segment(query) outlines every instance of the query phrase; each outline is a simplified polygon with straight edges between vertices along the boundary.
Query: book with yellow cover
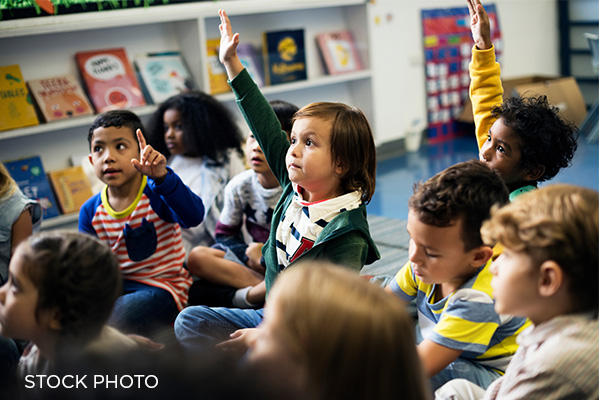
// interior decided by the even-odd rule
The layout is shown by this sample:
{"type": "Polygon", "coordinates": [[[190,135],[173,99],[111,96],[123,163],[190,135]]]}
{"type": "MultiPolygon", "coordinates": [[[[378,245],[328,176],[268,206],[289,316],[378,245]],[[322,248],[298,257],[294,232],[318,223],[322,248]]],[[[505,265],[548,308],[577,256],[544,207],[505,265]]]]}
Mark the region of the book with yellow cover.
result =
{"type": "Polygon", "coordinates": [[[81,166],[77,166],[48,172],[48,177],[54,190],[57,201],[63,214],[73,213],[78,211],[85,201],[93,195],[90,183],[81,166]]]}
{"type": "Polygon", "coordinates": [[[227,75],[224,67],[219,60],[219,54],[220,38],[214,38],[212,39],[207,39],[206,48],[207,46],[207,67],[209,76],[210,88],[210,94],[216,94],[230,91],[230,88],[227,82],[227,75]]]}
{"type": "Polygon", "coordinates": [[[22,75],[19,65],[10,65],[8,66],[0,66],[0,131],[6,130],[39,124],[34,105],[32,99],[22,75]]]}

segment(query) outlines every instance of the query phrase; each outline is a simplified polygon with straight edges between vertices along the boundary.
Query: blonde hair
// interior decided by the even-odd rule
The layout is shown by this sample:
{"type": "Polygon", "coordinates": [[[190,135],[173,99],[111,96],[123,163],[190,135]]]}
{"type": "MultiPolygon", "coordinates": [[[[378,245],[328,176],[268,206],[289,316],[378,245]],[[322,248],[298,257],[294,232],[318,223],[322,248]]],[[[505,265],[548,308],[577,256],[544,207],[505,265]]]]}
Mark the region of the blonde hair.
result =
{"type": "Polygon", "coordinates": [[[572,185],[562,184],[554,184],[519,196],[514,202],[502,208],[493,208],[491,219],[483,224],[481,231],[483,239],[488,243],[497,242],[514,251],[526,253],[531,259],[534,266],[539,267],[544,261],[551,260],[557,263],[569,278],[569,291],[577,301],[581,310],[598,310],[599,282],[599,196],[597,191],[572,185]]]}
{"type": "Polygon", "coordinates": [[[413,326],[404,306],[396,298],[344,268],[323,262],[312,262],[297,265],[286,270],[279,276],[270,293],[269,306],[276,307],[280,310],[282,325],[280,331],[293,354],[300,359],[307,368],[309,390],[314,391],[318,399],[376,399],[393,398],[401,394],[403,399],[421,399],[428,398],[424,375],[417,355],[413,326]]]}
{"type": "Polygon", "coordinates": [[[16,183],[9,173],[4,164],[0,162],[0,201],[10,196],[16,191],[18,187],[16,183]]]}

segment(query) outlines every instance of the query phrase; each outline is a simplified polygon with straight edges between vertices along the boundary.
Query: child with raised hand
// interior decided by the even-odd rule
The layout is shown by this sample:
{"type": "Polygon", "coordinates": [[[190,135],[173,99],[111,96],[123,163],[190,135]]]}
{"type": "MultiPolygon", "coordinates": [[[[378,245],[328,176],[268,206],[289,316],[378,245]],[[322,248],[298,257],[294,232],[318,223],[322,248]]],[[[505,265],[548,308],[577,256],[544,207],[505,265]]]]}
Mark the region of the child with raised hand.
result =
{"type": "Polygon", "coordinates": [[[448,381],[458,377],[467,379],[485,388],[494,380],[501,376],[517,347],[516,337],[528,324],[525,318],[500,316],[494,309],[494,298],[492,294],[490,265],[493,249],[482,241],[480,233],[481,224],[488,218],[492,206],[505,204],[508,200],[508,191],[498,174],[477,160],[471,160],[447,168],[425,182],[417,184],[409,202],[407,229],[410,237],[409,248],[409,259],[386,289],[407,302],[415,300],[418,320],[417,327],[418,353],[432,387],[436,389],[448,381]]]}
{"type": "Polygon", "coordinates": [[[284,271],[274,284],[261,328],[265,333],[252,343],[246,358],[246,365],[280,386],[286,386],[291,393],[299,394],[299,398],[338,400],[347,399],[381,400],[399,397],[408,400],[427,400],[430,395],[416,350],[413,324],[405,309],[394,297],[384,293],[381,289],[343,267],[319,261],[301,263],[284,271]]]}
{"type": "Polygon", "coordinates": [[[195,246],[210,246],[215,243],[215,230],[224,202],[224,188],[233,177],[245,170],[241,146],[242,135],[231,112],[218,100],[204,92],[186,92],[171,97],[158,106],[148,123],[148,142],[159,152],[167,157],[168,165],[195,194],[202,198],[205,206],[204,221],[197,226],[181,230],[186,254],[195,246]]]}
{"type": "MultiPolygon", "coordinates": [[[[256,306],[245,301],[247,291],[264,280],[264,269],[261,250],[269,235],[273,212],[282,192],[282,188],[268,166],[264,154],[251,132],[246,141],[245,156],[250,169],[234,177],[227,185],[224,192],[225,202],[216,230],[216,244],[211,247],[200,246],[193,248],[188,257],[187,268],[198,278],[190,289],[189,304],[196,305],[221,306],[246,308],[256,306]],[[247,243],[244,239],[243,228],[251,238],[251,243],[247,243]]],[[[291,132],[292,118],[298,107],[285,101],[278,100],[269,102],[280,122],[282,130],[289,136],[291,132]]]]}
{"type": "Polygon", "coordinates": [[[91,153],[89,157],[98,178],[106,184],[102,191],[86,201],[80,210],[79,230],[97,237],[114,251],[119,261],[123,277],[123,295],[118,298],[109,323],[127,333],[136,333],[149,336],[157,329],[172,324],[178,312],[186,305],[189,288],[192,282],[191,274],[183,267],[185,255],[181,235],[181,228],[193,227],[202,222],[204,211],[203,201],[186,186],[166,163],[166,158],[151,146],[146,144],[140,119],[132,112],[125,110],[113,110],[99,115],[89,129],[88,138],[91,153]]]}
{"type": "MultiPolygon", "coordinates": [[[[290,143],[281,132],[281,126],[271,107],[239,60],[236,50],[240,34],[233,34],[230,21],[224,10],[219,10],[221,39],[220,58],[225,67],[239,107],[262,150],[273,173],[283,188],[283,193],[273,215],[271,232],[263,251],[266,266],[265,284],[249,290],[246,300],[251,304],[264,297],[281,271],[301,260],[325,259],[357,271],[380,257],[370,234],[366,217],[366,203],[371,199],[375,186],[376,157],[373,136],[365,115],[358,109],[339,103],[311,103],[295,113],[290,143]]],[[[262,319],[262,310],[216,309],[198,306],[185,309],[176,320],[175,331],[180,343],[189,349],[225,337],[238,328],[255,328],[262,319]]],[[[243,347],[247,345],[242,331],[235,334],[235,341],[243,347]]]]}
{"type": "Polygon", "coordinates": [[[82,351],[110,351],[134,347],[136,342],[112,328],[104,327],[120,290],[120,279],[119,264],[111,249],[92,237],[78,233],[57,231],[35,234],[19,245],[11,261],[8,282],[0,288],[0,332],[3,336],[31,341],[19,364],[19,376],[46,374],[65,356],[82,351]]]}
{"type": "Polygon", "coordinates": [[[479,0],[467,0],[471,21],[471,30],[475,44],[472,51],[472,60],[470,64],[470,94],[473,110],[480,160],[499,173],[509,189],[511,201],[519,194],[535,189],[539,183],[553,178],[560,169],[568,166],[577,147],[578,129],[571,123],[562,119],[558,112],[558,108],[550,106],[545,95],[526,98],[512,97],[502,100],[503,91],[500,75],[500,66],[495,60],[494,47],[491,40],[489,19],[479,0]]]}
{"type": "Polygon", "coordinates": [[[435,393],[437,399],[596,399],[599,395],[598,386],[598,346],[599,254],[599,197],[597,191],[571,185],[550,185],[519,197],[516,201],[492,212],[491,219],[482,225],[482,235],[487,242],[500,242],[504,247],[504,252],[491,266],[495,311],[503,314],[529,318],[533,325],[518,336],[519,348],[509,364],[505,374],[485,390],[462,380],[451,381],[435,393]]]}

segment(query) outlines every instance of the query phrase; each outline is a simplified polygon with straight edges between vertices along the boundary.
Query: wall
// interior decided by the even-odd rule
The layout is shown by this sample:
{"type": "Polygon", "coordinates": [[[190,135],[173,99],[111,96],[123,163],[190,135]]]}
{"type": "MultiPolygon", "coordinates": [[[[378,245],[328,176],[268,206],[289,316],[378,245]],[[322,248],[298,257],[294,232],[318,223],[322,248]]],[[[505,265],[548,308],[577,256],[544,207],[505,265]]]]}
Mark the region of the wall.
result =
{"type": "MultiPolygon", "coordinates": [[[[378,143],[389,141],[402,137],[413,122],[418,121],[422,124],[426,122],[425,95],[425,81],[420,9],[466,7],[466,0],[374,0],[370,9],[371,37],[371,64],[374,74],[374,107],[384,111],[379,114],[379,119],[392,118],[398,123],[377,123],[378,126],[392,127],[377,132],[378,143]]],[[[503,79],[534,74],[559,75],[558,27],[555,0],[495,0],[504,43],[503,54],[503,79]]]]}

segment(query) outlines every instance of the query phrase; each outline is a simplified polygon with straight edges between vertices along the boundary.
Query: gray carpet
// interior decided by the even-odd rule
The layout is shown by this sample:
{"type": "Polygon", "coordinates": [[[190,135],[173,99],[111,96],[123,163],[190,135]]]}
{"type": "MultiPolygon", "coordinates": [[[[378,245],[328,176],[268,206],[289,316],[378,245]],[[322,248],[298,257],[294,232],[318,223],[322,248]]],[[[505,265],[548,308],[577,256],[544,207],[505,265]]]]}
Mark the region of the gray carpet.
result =
{"type": "Polygon", "coordinates": [[[364,266],[361,271],[361,275],[366,275],[381,276],[382,281],[386,277],[393,277],[408,259],[408,250],[409,236],[406,230],[406,221],[394,219],[373,215],[368,215],[368,219],[371,235],[375,242],[381,255],[381,259],[372,264],[364,266]]]}

